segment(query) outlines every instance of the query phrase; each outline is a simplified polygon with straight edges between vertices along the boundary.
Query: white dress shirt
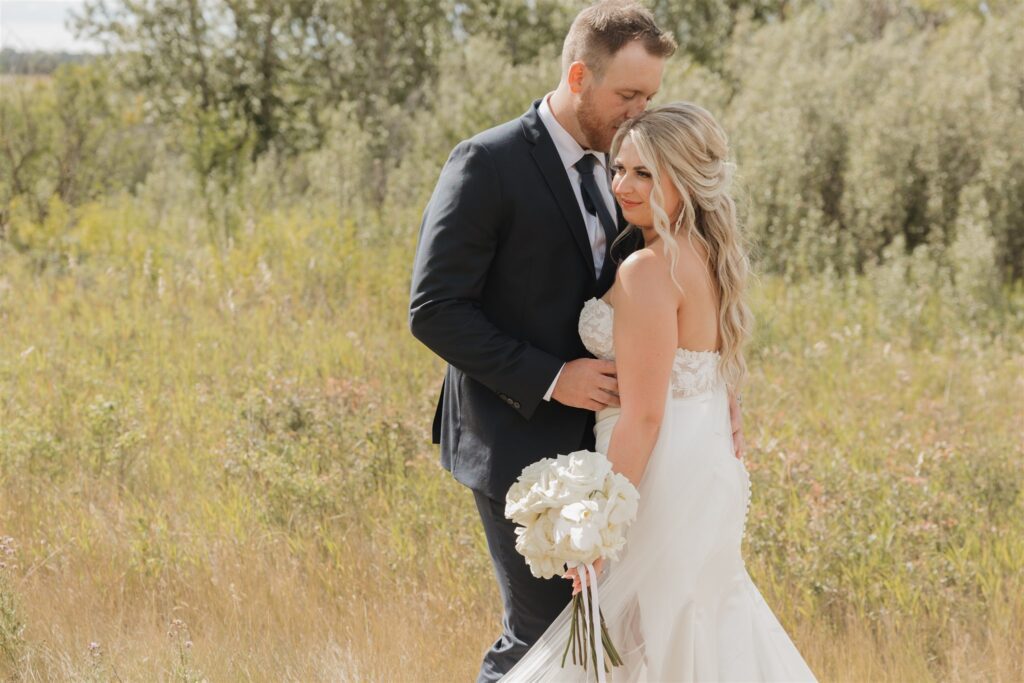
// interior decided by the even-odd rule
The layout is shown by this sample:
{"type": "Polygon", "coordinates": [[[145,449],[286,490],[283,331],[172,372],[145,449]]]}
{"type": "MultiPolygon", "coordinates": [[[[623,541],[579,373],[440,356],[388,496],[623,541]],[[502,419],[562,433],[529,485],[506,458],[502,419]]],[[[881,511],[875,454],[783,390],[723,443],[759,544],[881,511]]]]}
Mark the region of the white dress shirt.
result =
{"type": "Polygon", "coordinates": [[[616,205],[611,191],[609,170],[606,165],[605,154],[590,150],[585,150],[562,126],[555,117],[548,103],[550,92],[542,101],[538,109],[539,116],[552,139],[569,179],[587,231],[592,250],[596,274],[600,274],[605,259],[606,237],[605,232],[597,215],[588,213],[584,207],[580,182],[580,174],[574,165],[587,153],[595,157],[595,177],[609,214],[614,217],[616,213],[616,205]],[[605,182],[599,181],[603,174],[605,182]]]}
{"type": "MultiPolygon", "coordinates": [[[[595,156],[595,178],[610,215],[616,216],[616,208],[610,185],[610,172],[606,165],[605,155],[592,150],[585,150],[557,120],[552,112],[548,101],[552,93],[547,93],[538,108],[539,117],[552,139],[567,174],[583,219],[592,249],[596,275],[600,273],[604,263],[607,238],[598,216],[587,212],[584,206],[580,181],[580,174],[574,165],[587,153],[595,156]],[[606,182],[599,182],[602,175],[606,182]]],[[[544,401],[549,401],[564,365],[563,364],[544,396],[544,401]]]]}

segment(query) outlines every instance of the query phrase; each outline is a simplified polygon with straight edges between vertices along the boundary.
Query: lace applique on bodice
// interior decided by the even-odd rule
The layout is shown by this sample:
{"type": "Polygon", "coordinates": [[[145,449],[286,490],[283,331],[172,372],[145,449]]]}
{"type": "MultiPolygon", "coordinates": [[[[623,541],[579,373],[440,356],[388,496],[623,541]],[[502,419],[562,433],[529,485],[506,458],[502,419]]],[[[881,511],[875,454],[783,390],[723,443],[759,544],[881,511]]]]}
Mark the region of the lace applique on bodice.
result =
{"type": "MultiPolygon", "coordinates": [[[[692,396],[714,389],[721,380],[718,371],[720,353],[713,351],[693,351],[685,349],[677,349],[673,365],[671,383],[672,395],[677,398],[692,396]]],[[[578,323],[579,334],[586,348],[598,358],[614,361],[613,326],[613,307],[601,299],[593,298],[584,303],[578,323]]]]}

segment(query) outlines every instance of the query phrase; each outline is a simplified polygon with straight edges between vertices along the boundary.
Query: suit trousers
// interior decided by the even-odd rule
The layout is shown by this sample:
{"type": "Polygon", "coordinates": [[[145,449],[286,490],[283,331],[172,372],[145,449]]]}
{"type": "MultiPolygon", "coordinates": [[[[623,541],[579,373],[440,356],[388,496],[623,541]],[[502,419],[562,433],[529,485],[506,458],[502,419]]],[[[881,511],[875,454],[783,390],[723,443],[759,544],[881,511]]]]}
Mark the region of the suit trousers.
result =
{"type": "Polygon", "coordinates": [[[565,578],[540,579],[533,576],[523,556],[515,550],[515,523],[504,516],[505,502],[495,501],[479,491],[473,490],[476,504],[481,518],[504,608],[501,634],[484,656],[476,683],[489,683],[500,680],[540,637],[571,600],[573,583],[565,578]]]}

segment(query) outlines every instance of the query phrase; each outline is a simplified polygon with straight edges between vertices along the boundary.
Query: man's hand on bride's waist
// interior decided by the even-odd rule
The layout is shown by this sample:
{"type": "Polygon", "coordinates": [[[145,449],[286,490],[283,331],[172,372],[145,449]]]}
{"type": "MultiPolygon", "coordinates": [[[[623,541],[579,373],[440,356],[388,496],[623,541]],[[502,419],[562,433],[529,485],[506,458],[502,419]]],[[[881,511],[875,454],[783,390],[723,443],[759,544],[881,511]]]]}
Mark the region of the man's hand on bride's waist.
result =
{"type": "Polygon", "coordinates": [[[619,407],[618,387],[614,362],[606,360],[582,358],[566,362],[559,376],[551,397],[558,402],[568,406],[596,411],[609,407],[619,407]]]}

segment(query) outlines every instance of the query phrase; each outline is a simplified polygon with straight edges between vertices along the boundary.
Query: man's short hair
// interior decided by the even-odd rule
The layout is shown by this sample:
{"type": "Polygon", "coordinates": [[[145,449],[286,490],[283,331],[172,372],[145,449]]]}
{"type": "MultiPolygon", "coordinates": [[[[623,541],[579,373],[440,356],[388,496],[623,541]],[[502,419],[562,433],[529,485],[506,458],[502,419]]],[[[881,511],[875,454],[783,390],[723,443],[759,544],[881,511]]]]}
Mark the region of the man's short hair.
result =
{"type": "Polygon", "coordinates": [[[563,74],[574,61],[582,61],[599,78],[603,76],[608,60],[630,42],[640,40],[649,55],[666,58],[675,52],[677,45],[672,35],[658,27],[652,13],[646,8],[633,0],[605,0],[582,10],[572,23],[564,42],[562,56],[563,74]]]}

